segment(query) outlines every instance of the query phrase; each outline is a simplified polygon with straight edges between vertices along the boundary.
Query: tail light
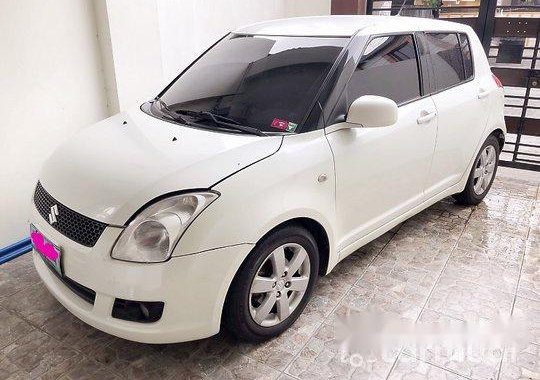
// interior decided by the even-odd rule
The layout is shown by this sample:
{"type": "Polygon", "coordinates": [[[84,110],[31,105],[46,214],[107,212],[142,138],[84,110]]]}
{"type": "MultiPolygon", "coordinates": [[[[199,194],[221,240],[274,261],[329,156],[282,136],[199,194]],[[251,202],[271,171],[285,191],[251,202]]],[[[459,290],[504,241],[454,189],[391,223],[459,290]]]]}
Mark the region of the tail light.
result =
{"type": "Polygon", "coordinates": [[[493,79],[499,88],[503,88],[503,85],[499,78],[494,74],[492,72],[492,75],[493,79]]]}

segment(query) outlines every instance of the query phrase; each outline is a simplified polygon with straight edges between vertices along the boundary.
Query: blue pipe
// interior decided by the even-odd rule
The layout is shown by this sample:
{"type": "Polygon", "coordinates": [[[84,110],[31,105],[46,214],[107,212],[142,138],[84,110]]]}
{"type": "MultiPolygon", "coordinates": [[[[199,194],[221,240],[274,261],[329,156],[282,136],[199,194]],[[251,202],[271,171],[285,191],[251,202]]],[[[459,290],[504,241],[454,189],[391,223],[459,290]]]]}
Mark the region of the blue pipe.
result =
{"type": "Polygon", "coordinates": [[[7,262],[28,252],[32,250],[32,246],[31,243],[30,238],[26,238],[19,241],[4,248],[0,248],[0,265],[7,262]]]}

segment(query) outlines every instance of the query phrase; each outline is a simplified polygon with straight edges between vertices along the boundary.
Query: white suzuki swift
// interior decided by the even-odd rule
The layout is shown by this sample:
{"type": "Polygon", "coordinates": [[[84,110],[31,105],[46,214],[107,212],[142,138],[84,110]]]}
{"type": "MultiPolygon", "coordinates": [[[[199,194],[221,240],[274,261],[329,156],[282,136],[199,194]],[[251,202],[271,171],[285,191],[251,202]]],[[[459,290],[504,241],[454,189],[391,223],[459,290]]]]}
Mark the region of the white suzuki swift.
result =
{"type": "Polygon", "coordinates": [[[36,269],[50,291],[69,311],[96,328],[130,340],[153,343],[178,342],[212,336],[223,325],[239,338],[258,342],[280,334],[300,316],[320,276],[329,273],[340,260],[419,211],[450,195],[465,204],[478,204],[488,192],[496,172],[499,153],[504,142],[503,92],[500,82],[492,74],[480,42],[470,27],[450,22],[399,17],[352,16],[289,19],[259,23],[228,34],[197,59],[151,102],[88,127],[60,147],[45,163],[34,194],[30,228],[36,269]]]}

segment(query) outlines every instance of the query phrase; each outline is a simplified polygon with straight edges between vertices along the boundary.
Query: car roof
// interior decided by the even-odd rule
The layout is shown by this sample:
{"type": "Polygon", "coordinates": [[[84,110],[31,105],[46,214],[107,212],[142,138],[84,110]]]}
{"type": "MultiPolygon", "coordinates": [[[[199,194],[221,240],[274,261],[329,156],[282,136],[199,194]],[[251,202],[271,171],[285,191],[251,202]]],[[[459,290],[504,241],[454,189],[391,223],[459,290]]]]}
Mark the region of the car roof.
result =
{"type": "Polygon", "coordinates": [[[468,32],[473,29],[465,25],[446,21],[422,18],[397,16],[353,15],[334,15],[329,16],[300,17],[274,20],[261,22],[242,27],[233,32],[237,34],[286,36],[314,36],[337,37],[349,37],[357,34],[368,34],[390,33],[412,31],[459,31],[468,32]]]}

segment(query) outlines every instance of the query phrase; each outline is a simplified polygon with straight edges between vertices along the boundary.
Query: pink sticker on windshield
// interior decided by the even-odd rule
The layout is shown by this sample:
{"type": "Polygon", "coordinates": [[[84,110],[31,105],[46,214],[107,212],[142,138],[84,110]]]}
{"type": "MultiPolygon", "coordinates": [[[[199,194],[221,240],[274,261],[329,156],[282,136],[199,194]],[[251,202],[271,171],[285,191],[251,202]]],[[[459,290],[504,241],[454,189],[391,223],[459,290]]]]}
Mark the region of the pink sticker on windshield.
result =
{"type": "Polygon", "coordinates": [[[288,121],[276,118],[274,118],[271,124],[271,127],[282,130],[286,130],[288,127],[288,121]]]}

